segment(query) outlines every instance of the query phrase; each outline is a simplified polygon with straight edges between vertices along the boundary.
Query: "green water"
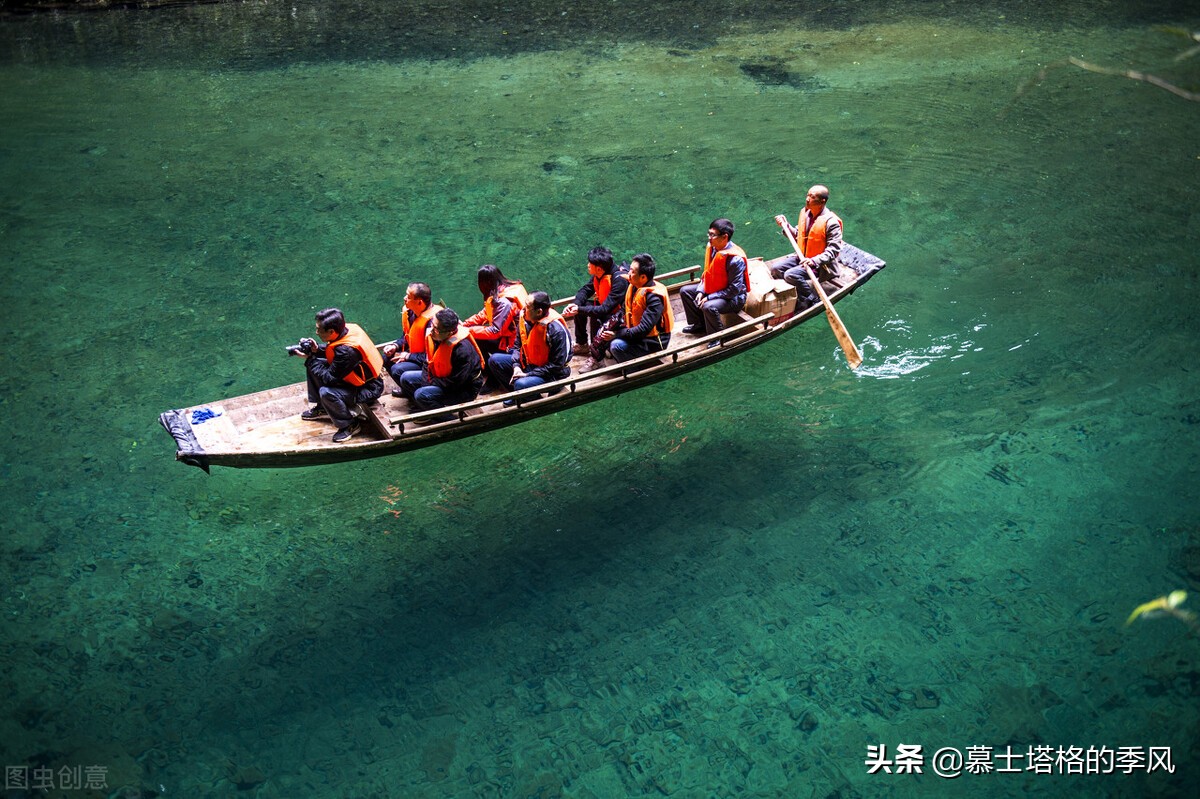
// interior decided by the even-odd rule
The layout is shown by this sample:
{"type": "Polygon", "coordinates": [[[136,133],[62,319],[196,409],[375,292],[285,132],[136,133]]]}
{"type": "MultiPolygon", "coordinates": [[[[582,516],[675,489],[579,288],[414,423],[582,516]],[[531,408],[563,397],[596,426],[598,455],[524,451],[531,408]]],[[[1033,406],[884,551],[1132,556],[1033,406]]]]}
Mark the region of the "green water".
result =
{"type": "Polygon", "coordinates": [[[1063,66],[1022,91],[1040,68],[1071,55],[1111,67],[1148,70],[1196,91],[1200,57],[1174,61],[1190,44],[1156,26],[1200,27],[1188,4],[841,3],[822,9],[734,2],[532,5],[257,2],[153,12],[0,18],[0,293],[9,323],[1,387],[0,758],[7,767],[105,766],[107,788],[63,795],[325,797],[1121,796],[1188,795],[1199,766],[1200,641],[1173,617],[1121,625],[1134,606],[1175,589],[1200,590],[1197,481],[1200,107],[1145,84],[1063,66]],[[750,254],[782,255],[774,214],[795,214],[810,183],[826,183],[851,240],[890,266],[838,309],[866,358],[853,373],[821,320],[714,369],[487,436],[391,459],[301,470],[200,472],[177,464],[157,413],[300,379],[281,347],[310,331],[313,310],[335,304],[379,338],[396,330],[405,284],[420,278],[454,308],[475,310],[474,269],[487,261],[558,297],[579,286],[587,248],[606,243],[622,258],[649,249],[666,269],[697,262],[710,219],[729,215],[750,254]],[[934,775],[928,758],[940,747],[1170,747],[1175,773],[934,775]],[[923,745],[923,775],[867,774],[867,745],[923,745]]]}

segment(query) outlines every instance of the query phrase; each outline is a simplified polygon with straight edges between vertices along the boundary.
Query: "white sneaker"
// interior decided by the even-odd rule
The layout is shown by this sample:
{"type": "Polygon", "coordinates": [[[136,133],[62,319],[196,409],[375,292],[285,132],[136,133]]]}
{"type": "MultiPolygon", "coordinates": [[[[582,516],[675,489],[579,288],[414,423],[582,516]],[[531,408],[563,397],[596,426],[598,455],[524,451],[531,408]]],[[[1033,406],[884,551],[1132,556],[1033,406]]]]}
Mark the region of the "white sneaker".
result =
{"type": "Polygon", "coordinates": [[[579,368],[580,373],[586,373],[594,370],[598,368],[602,365],[602,362],[593,357],[588,357],[584,363],[579,368]]]}

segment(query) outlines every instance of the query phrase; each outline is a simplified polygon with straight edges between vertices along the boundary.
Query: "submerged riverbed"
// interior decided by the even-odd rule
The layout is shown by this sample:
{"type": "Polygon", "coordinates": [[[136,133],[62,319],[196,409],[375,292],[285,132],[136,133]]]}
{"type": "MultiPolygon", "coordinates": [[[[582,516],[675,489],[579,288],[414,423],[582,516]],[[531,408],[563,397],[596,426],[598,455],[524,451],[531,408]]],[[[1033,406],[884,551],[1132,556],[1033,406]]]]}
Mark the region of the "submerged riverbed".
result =
{"type": "Polygon", "coordinates": [[[126,786],[180,796],[633,796],[1186,795],[1196,770],[1198,641],[1187,624],[1168,616],[1121,625],[1138,604],[1197,583],[1197,240],[1200,236],[1200,106],[1143,83],[1056,65],[1070,55],[1120,69],[1144,69],[1194,89],[1199,58],[1176,60],[1192,43],[1159,27],[1200,28],[1186,5],[849,3],[817,11],[775,3],[529,5],[257,2],[134,12],[0,17],[0,249],[10,357],[0,375],[3,440],[0,753],[18,773],[102,766],[108,794],[126,786]],[[604,243],[622,259],[648,249],[665,269],[698,262],[710,220],[727,215],[752,256],[784,253],[773,215],[795,215],[814,182],[827,184],[850,241],[888,260],[889,268],[837,308],[866,358],[852,373],[823,321],[712,369],[490,435],[386,460],[300,470],[198,472],[175,463],[158,412],[300,379],[282,347],[310,331],[314,310],[335,304],[379,339],[397,333],[406,283],[426,279],[438,299],[468,314],[478,306],[474,269],[488,262],[557,297],[576,291],[589,247],[604,243]],[[1024,755],[1035,748],[1168,747],[1171,763],[1100,774],[933,774],[932,754],[943,746],[1024,755]],[[868,746],[922,745],[924,774],[868,773],[868,746]]]}

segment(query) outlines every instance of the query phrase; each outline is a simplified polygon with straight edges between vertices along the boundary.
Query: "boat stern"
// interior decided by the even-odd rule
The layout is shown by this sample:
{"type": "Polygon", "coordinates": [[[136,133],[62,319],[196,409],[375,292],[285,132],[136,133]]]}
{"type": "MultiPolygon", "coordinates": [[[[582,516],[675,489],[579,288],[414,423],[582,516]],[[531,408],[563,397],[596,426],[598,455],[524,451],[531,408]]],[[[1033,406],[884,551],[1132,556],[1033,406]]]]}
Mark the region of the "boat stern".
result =
{"type": "Polygon", "coordinates": [[[160,414],[159,420],[162,425],[173,438],[177,445],[176,460],[203,469],[206,473],[210,473],[208,457],[196,437],[190,421],[189,410],[174,409],[160,414]]]}

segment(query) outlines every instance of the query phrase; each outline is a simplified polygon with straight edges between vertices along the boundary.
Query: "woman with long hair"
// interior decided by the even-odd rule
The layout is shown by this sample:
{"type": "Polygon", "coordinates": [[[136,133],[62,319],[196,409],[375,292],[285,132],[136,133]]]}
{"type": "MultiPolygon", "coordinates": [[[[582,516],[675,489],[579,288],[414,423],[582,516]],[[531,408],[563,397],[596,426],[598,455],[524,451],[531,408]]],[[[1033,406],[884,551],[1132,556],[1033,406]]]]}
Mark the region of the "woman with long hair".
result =
{"type": "Polygon", "coordinates": [[[506,352],[512,348],[515,342],[517,321],[527,301],[527,294],[522,282],[506,278],[496,265],[486,264],[477,269],[478,286],[484,301],[483,308],[465,321],[484,356],[498,352],[506,352]]]}

